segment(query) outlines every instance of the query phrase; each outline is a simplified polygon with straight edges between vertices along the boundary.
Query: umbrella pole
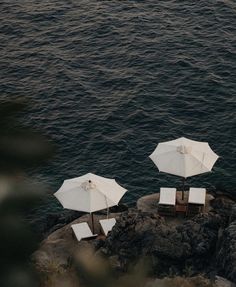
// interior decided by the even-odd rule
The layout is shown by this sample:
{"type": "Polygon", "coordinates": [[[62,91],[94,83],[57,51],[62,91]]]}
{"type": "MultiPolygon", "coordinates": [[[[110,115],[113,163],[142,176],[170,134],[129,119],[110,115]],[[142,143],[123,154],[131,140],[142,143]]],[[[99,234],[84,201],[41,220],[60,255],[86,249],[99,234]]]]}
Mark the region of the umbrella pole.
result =
{"type": "Polygon", "coordinates": [[[182,196],[182,200],[184,200],[184,196],[185,182],[185,178],[183,178],[183,183],[182,196]]]}
{"type": "Polygon", "coordinates": [[[93,213],[91,213],[92,225],[92,232],[94,235],[94,218],[93,213]]]}
{"type": "Polygon", "coordinates": [[[105,198],[107,209],[107,220],[108,218],[109,212],[109,208],[107,200],[107,199],[106,195],[105,198]]]}

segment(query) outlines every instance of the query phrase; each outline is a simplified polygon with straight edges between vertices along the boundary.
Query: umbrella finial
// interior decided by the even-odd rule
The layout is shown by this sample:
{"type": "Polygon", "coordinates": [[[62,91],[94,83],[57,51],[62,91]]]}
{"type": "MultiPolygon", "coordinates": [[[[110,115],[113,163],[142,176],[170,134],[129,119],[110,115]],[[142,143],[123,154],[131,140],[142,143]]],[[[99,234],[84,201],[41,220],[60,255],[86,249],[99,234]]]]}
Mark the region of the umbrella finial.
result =
{"type": "Polygon", "coordinates": [[[96,187],[96,186],[90,179],[82,185],[85,185],[83,186],[85,190],[88,190],[86,191],[93,189],[97,188],[96,187]]]}
{"type": "Polygon", "coordinates": [[[92,190],[90,189],[94,188],[94,185],[93,185],[91,180],[86,180],[88,181],[83,182],[81,185],[82,188],[87,191],[92,190]]]}

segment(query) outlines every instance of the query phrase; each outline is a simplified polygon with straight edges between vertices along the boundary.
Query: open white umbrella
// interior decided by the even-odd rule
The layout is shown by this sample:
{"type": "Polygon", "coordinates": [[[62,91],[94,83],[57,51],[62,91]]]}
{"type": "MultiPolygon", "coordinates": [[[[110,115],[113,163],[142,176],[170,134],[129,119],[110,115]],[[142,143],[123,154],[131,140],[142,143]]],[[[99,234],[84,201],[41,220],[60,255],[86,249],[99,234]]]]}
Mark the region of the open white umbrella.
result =
{"type": "Polygon", "coordinates": [[[150,157],[157,167],[158,167],[159,171],[183,177],[183,185],[186,178],[196,175],[211,171],[214,164],[218,158],[218,155],[212,150],[207,142],[200,142],[191,140],[184,137],[182,137],[175,140],[159,143],[154,151],[150,156],[150,157]]]}
{"type": "Polygon", "coordinates": [[[92,228],[94,232],[93,214],[92,213],[103,209],[107,209],[110,207],[117,205],[121,198],[127,190],[119,185],[115,180],[99,176],[91,173],[88,173],[84,175],[76,178],[69,179],[64,181],[61,187],[54,195],[60,202],[64,208],[91,213],[92,215],[92,228]]]}

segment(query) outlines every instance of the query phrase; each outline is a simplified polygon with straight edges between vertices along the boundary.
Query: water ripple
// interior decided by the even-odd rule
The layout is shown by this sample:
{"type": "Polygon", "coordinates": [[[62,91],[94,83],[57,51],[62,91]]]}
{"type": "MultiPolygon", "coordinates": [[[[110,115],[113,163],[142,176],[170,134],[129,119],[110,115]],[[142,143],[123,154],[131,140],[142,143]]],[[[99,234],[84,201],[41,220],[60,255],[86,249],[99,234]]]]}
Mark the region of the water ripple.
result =
{"type": "MultiPolygon", "coordinates": [[[[159,173],[148,157],[158,142],[172,139],[184,135],[193,139],[208,141],[212,147],[221,157],[212,173],[187,180],[191,185],[211,187],[222,186],[233,191],[236,184],[236,178],[234,162],[236,145],[235,140],[236,127],[235,118],[236,96],[236,5],[234,1],[227,0],[209,1],[176,0],[154,1],[90,1],[86,0],[76,1],[41,1],[13,2],[5,1],[1,2],[0,61],[1,72],[0,83],[2,100],[24,96],[32,100],[32,109],[25,117],[25,122],[49,135],[58,146],[58,152],[52,163],[34,172],[38,179],[48,184],[52,191],[56,190],[65,178],[77,176],[90,171],[104,176],[113,177],[130,190],[124,200],[132,201],[141,195],[158,191],[160,186],[174,186],[180,184],[180,179],[159,173]]],[[[55,201],[51,200],[48,205],[55,207],[55,201]]]]}

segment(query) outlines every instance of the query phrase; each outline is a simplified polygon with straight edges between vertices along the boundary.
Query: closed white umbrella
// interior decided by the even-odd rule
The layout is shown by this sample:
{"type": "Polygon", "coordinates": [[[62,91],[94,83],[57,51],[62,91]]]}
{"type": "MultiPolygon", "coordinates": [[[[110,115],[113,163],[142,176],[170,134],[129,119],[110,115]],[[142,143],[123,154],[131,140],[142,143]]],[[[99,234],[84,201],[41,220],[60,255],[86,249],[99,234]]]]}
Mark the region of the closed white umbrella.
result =
{"type": "Polygon", "coordinates": [[[150,157],[157,167],[158,167],[159,171],[183,177],[185,179],[189,177],[211,171],[214,164],[218,158],[218,155],[212,150],[207,142],[200,142],[191,140],[184,137],[182,137],[175,140],[159,143],[154,151],[150,156],[150,157]]]}
{"type": "MultiPolygon", "coordinates": [[[[64,208],[80,211],[92,213],[100,210],[114,206],[118,204],[121,198],[127,190],[119,185],[115,180],[99,176],[91,173],[88,173],[84,175],[76,178],[69,179],[64,181],[61,187],[54,195],[60,202],[64,208]]],[[[93,224],[93,216],[92,218],[92,226],[93,224]]]]}

